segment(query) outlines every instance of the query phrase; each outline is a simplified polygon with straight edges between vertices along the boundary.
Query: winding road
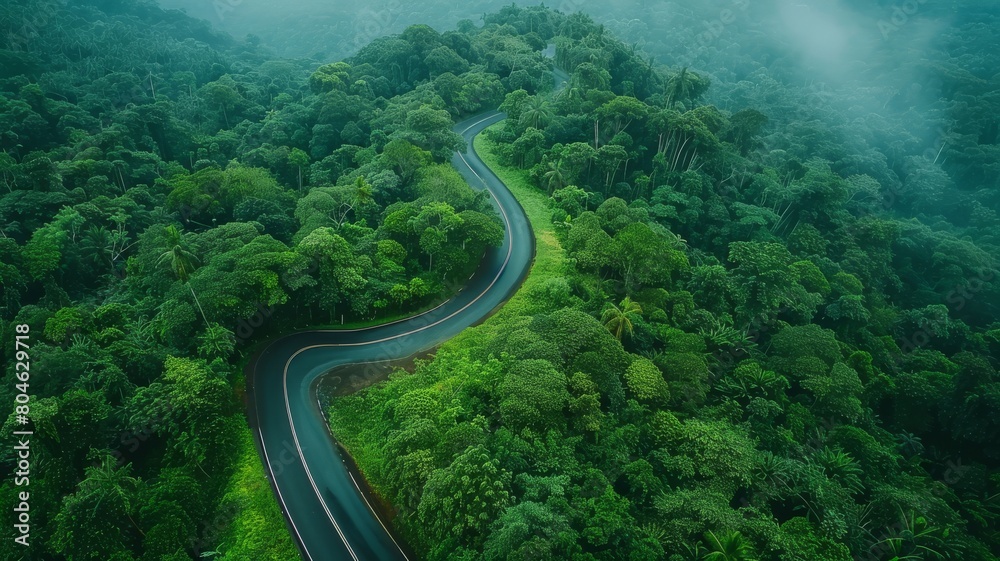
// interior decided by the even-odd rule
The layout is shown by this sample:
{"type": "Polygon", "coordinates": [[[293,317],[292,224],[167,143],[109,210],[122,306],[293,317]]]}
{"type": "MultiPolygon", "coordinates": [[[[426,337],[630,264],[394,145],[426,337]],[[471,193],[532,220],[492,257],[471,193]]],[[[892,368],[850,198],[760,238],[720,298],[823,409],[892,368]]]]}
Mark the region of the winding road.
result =
{"type": "Polygon", "coordinates": [[[480,323],[514,293],[528,273],[534,256],[534,237],[526,215],[516,199],[475,153],[472,139],[486,127],[503,119],[506,115],[491,110],[454,126],[467,142],[467,151],[454,153],[452,163],[474,189],[487,189],[506,229],[503,245],[487,252],[478,270],[456,296],[430,311],[397,322],[356,330],[319,330],[296,333],[272,342],[248,364],[250,419],[269,478],[293,536],[307,561],[355,561],[411,559],[363,494],[330,435],[315,394],[316,379],[335,366],[401,359],[439,345],[468,327],[480,323]]]}

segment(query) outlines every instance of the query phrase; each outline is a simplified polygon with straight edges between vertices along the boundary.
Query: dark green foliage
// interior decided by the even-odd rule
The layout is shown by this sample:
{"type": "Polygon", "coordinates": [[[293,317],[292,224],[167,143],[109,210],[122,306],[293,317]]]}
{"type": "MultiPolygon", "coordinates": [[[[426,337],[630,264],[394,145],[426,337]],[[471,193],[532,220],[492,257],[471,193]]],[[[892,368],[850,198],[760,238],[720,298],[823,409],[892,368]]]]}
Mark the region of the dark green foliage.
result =
{"type": "MultiPolygon", "coordinates": [[[[294,327],[382,319],[419,309],[446,296],[478,266],[480,256],[503,241],[503,228],[486,196],[474,192],[446,162],[463,141],[452,130],[454,117],[497,106],[505,93],[502,77],[485,70],[467,34],[442,36],[424,25],[409,29],[401,39],[421,54],[400,80],[400,69],[382,72],[363,59],[319,65],[304,61],[271,60],[259,49],[213,35],[191,19],[142,2],[113,2],[84,7],[25,0],[0,6],[0,115],[0,232],[0,330],[6,337],[17,323],[31,326],[32,366],[41,372],[30,383],[38,462],[32,463],[32,540],[27,551],[7,539],[0,557],[43,559],[185,559],[215,550],[235,558],[268,554],[284,559],[295,553],[268,487],[259,485],[260,467],[243,416],[241,363],[253,343],[294,327]],[[455,80],[440,92],[417,82],[447,74],[455,80]]],[[[445,473],[423,473],[428,461],[419,454],[408,456],[403,481],[438,480],[443,500],[450,500],[453,474],[484,467],[481,451],[445,473]]],[[[557,421],[571,398],[561,373],[545,394],[523,402],[538,406],[537,429],[557,421]]],[[[434,458],[451,457],[482,439],[465,428],[447,431],[434,458]]],[[[455,518],[468,536],[483,532],[505,506],[489,497],[489,519],[455,518]]],[[[16,502],[12,461],[4,461],[0,501],[9,510],[16,502]]],[[[5,401],[13,402],[15,375],[12,345],[4,344],[5,401]]],[[[400,422],[427,422],[414,408],[400,408],[400,422]]],[[[540,68],[521,79],[534,92],[544,78],[540,68]]],[[[510,476],[498,471],[498,493],[510,487],[510,476]]],[[[517,62],[537,61],[539,55],[528,49],[517,62]]],[[[511,395],[532,394],[534,387],[510,388],[511,395]]],[[[468,510],[484,500],[470,490],[468,510]]]]}
{"type": "MultiPolygon", "coordinates": [[[[345,62],[272,61],[253,38],[238,44],[179,14],[131,1],[62,8],[40,0],[18,0],[0,8],[0,331],[27,322],[33,333],[32,424],[41,461],[33,475],[33,546],[27,553],[6,542],[0,557],[43,559],[185,559],[211,548],[232,559],[294,556],[265,485],[251,505],[232,490],[260,484],[240,408],[242,385],[236,364],[253,342],[295,327],[386,319],[429,305],[460,284],[504,235],[487,197],[474,193],[446,163],[463,141],[451,130],[455,120],[499,107],[509,118],[486,133],[493,157],[549,200],[538,248],[561,255],[501,313],[405,375],[334,403],[330,418],[379,494],[400,511],[394,523],[418,553],[430,559],[716,560],[995,559],[997,555],[998,407],[997,177],[996,16],[972,2],[920,3],[920,17],[948,17],[938,40],[904,69],[876,56],[853,62],[836,90],[808,79],[766,40],[776,20],[755,3],[728,7],[739,22],[717,37],[702,30],[720,16],[711,2],[672,11],[670,32],[655,27],[663,9],[648,1],[604,18],[512,5],[444,33],[422,23],[364,45],[339,37],[309,43],[356,54],[345,62]],[[569,79],[553,93],[550,61],[540,52],[549,44],[569,79]],[[236,519],[225,540],[204,534],[203,521],[236,519]],[[15,24],[40,13],[52,23],[27,36],[15,24]],[[690,66],[664,67],[642,49],[690,66]],[[259,329],[246,328],[256,313],[270,318],[259,329]]],[[[0,501],[9,510],[16,498],[6,476],[0,501]]]]}
{"type": "MultiPolygon", "coordinates": [[[[486,133],[496,160],[529,176],[539,191],[551,197],[549,215],[570,262],[563,274],[574,308],[494,320],[409,376],[333,406],[334,426],[347,433],[360,429],[358,449],[369,450],[390,428],[358,425],[379,403],[401,401],[421,390],[456,401],[466,419],[490,423],[478,441],[513,475],[510,507],[480,536],[447,543],[468,558],[668,559],[870,559],[959,558],[961,550],[984,559],[996,558],[996,515],[980,506],[997,492],[995,455],[995,328],[987,314],[996,307],[992,266],[998,248],[993,235],[935,207],[957,188],[934,161],[887,164],[900,149],[885,132],[857,155],[829,140],[825,122],[783,113],[798,101],[753,96],[725,77],[711,82],[695,67],[665,70],[643,60],[581,14],[564,18],[555,37],[557,62],[571,75],[566,89],[547,96],[513,86],[501,106],[509,118],[486,133]],[[910,208],[943,215],[932,228],[906,218],[910,208]],[[913,187],[883,206],[884,191],[898,187],[903,173],[913,187]],[[725,100],[731,114],[701,100],[725,100]],[[971,478],[979,481],[977,492],[963,487],[971,478]]],[[[443,549],[419,527],[401,520],[400,528],[434,559],[443,549]]],[[[419,496],[419,487],[394,476],[374,482],[390,495],[419,496]]],[[[530,12],[512,6],[488,20],[518,26],[530,12]]],[[[371,467],[395,473],[390,454],[375,453],[371,467]]],[[[564,307],[547,293],[531,292],[537,306],[564,307]]],[[[752,78],[759,88],[771,78],[759,73],[752,78]]],[[[443,470],[460,451],[434,464],[443,470]]],[[[403,518],[423,506],[407,503],[403,518]]]]}

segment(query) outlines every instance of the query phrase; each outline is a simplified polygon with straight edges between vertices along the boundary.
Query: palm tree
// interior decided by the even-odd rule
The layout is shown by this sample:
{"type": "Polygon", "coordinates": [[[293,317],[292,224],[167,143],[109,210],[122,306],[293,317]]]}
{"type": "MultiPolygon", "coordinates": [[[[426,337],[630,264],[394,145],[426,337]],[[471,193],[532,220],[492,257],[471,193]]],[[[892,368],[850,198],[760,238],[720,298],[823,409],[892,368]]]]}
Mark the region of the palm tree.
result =
{"type": "Polygon", "coordinates": [[[827,478],[837,482],[852,494],[857,494],[863,491],[864,487],[860,477],[863,475],[863,471],[849,454],[839,449],[833,449],[826,446],[815,454],[808,461],[821,469],[827,478]]]}
{"type": "Polygon", "coordinates": [[[750,561],[753,559],[752,554],[752,548],[750,544],[746,542],[740,532],[736,531],[727,533],[721,536],[717,536],[713,531],[707,531],[706,537],[709,547],[712,551],[708,553],[703,557],[704,561],[750,561]]]}
{"type": "Polygon", "coordinates": [[[197,351],[203,356],[210,359],[216,357],[226,358],[234,352],[235,348],[235,338],[233,333],[217,323],[213,322],[199,338],[200,344],[197,351]]]}
{"type": "Polygon", "coordinates": [[[148,349],[153,342],[152,323],[143,316],[141,316],[136,319],[126,324],[126,340],[133,346],[139,349],[148,349]]]}
{"type": "Polygon", "coordinates": [[[90,392],[103,392],[107,396],[113,396],[117,394],[120,403],[125,403],[125,393],[131,394],[136,387],[122,370],[116,366],[95,361],[86,362],[87,370],[80,380],[90,392]]]}
{"type": "Polygon", "coordinates": [[[870,551],[876,554],[886,554],[892,559],[901,561],[954,558],[951,553],[960,553],[961,548],[958,544],[948,541],[949,529],[931,526],[925,517],[915,515],[912,510],[908,515],[901,511],[901,521],[897,526],[902,528],[892,528],[889,536],[873,545],[870,551]]]}
{"type": "Polygon", "coordinates": [[[632,301],[630,297],[625,297],[621,304],[617,306],[613,303],[609,303],[607,308],[603,312],[601,319],[605,326],[620,342],[623,332],[627,331],[630,336],[634,333],[633,321],[641,317],[642,310],[640,305],[636,302],[632,301]]]}
{"type": "Polygon", "coordinates": [[[117,501],[134,527],[145,537],[145,533],[131,516],[132,504],[130,500],[139,486],[139,480],[128,475],[131,464],[119,467],[116,459],[112,455],[108,454],[101,459],[99,464],[86,468],[85,473],[86,478],[79,484],[78,491],[81,497],[86,497],[91,500],[96,498],[96,506],[105,500],[117,501]]]}
{"type": "Polygon", "coordinates": [[[160,257],[157,263],[160,264],[169,259],[171,268],[179,280],[187,285],[196,303],[206,325],[210,327],[209,323],[198,298],[192,286],[188,282],[190,275],[194,270],[194,264],[198,261],[195,255],[185,249],[182,245],[181,234],[175,226],[171,225],[166,228],[167,242],[167,249],[160,257]]]}
{"type": "Polygon", "coordinates": [[[176,438],[173,443],[174,448],[187,460],[193,461],[200,471],[208,477],[212,477],[202,468],[202,463],[205,459],[205,446],[199,438],[185,431],[176,438]]]}
{"type": "Polygon", "coordinates": [[[107,254],[107,248],[112,245],[112,241],[110,232],[102,226],[96,227],[90,226],[85,233],[80,245],[83,250],[89,257],[92,263],[104,265],[110,264],[110,260],[107,254]]]}
{"type": "Polygon", "coordinates": [[[353,196],[354,203],[357,205],[365,205],[369,203],[373,200],[373,186],[367,182],[363,176],[360,176],[355,180],[353,196]]]}
{"type": "Polygon", "coordinates": [[[562,167],[562,161],[557,162],[548,162],[548,171],[545,172],[544,177],[547,183],[548,189],[548,194],[551,196],[554,191],[565,186],[565,173],[562,167]]]}
{"type": "Polygon", "coordinates": [[[670,108],[676,105],[678,102],[688,100],[698,95],[698,90],[702,85],[702,78],[698,74],[691,72],[685,67],[677,74],[671,77],[667,82],[665,87],[666,101],[666,106],[670,108]]]}
{"type": "Polygon", "coordinates": [[[520,117],[520,122],[525,123],[532,127],[539,129],[549,122],[551,114],[544,99],[540,96],[536,95],[531,98],[526,108],[520,117]]]}
{"type": "Polygon", "coordinates": [[[373,199],[373,187],[365,180],[363,176],[358,176],[353,185],[349,189],[348,198],[341,203],[331,216],[335,223],[338,230],[342,225],[351,211],[369,204],[373,199]]]}
{"type": "Polygon", "coordinates": [[[766,483],[774,489],[789,487],[789,482],[793,476],[791,469],[792,467],[790,461],[778,455],[776,455],[768,451],[763,451],[757,465],[754,471],[754,475],[759,482],[766,483]]]}
{"type": "Polygon", "coordinates": [[[894,436],[899,448],[908,458],[923,453],[924,447],[920,437],[908,432],[904,432],[894,436]]]}
{"type": "Polygon", "coordinates": [[[129,243],[129,236],[123,224],[119,223],[117,229],[110,231],[102,226],[96,227],[92,226],[87,229],[81,241],[81,247],[89,257],[90,261],[96,265],[103,265],[111,268],[112,273],[117,274],[118,270],[117,266],[124,253],[138,242],[129,243]]]}

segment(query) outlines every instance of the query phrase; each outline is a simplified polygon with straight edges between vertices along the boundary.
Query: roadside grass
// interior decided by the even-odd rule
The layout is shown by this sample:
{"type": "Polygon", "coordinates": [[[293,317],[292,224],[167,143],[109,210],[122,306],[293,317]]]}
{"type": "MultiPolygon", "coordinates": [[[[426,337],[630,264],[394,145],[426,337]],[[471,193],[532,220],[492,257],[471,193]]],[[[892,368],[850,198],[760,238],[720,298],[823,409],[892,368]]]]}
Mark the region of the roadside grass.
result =
{"type": "MultiPolygon", "coordinates": [[[[262,561],[287,561],[301,558],[297,547],[292,539],[269,482],[264,473],[264,467],[259,456],[250,427],[244,422],[232,424],[238,425],[238,461],[228,483],[220,508],[222,512],[218,517],[222,521],[226,512],[237,512],[232,521],[221,533],[219,543],[223,554],[218,558],[223,561],[244,561],[248,559],[256,559],[262,561]]],[[[210,543],[201,549],[206,550],[215,545],[210,543]]]]}
{"type": "MultiPolygon", "coordinates": [[[[554,284],[563,282],[567,261],[565,252],[557,237],[555,228],[551,220],[550,198],[533,185],[527,170],[501,165],[495,151],[496,145],[483,132],[475,137],[473,146],[481,159],[512,192],[527,215],[534,234],[536,245],[536,254],[530,271],[521,287],[495,314],[481,325],[464,331],[441,346],[441,351],[461,347],[469,336],[478,339],[490,336],[494,329],[503,326],[505,318],[532,315],[549,311],[554,308],[550,292],[554,284]]],[[[490,126],[487,130],[501,126],[502,122],[490,126]]]]}
{"type": "MultiPolygon", "coordinates": [[[[474,147],[481,158],[487,165],[509,188],[526,212],[535,235],[536,243],[536,254],[532,269],[524,285],[503,309],[505,309],[513,302],[524,297],[524,290],[553,277],[561,277],[567,264],[565,253],[556,236],[556,232],[551,220],[550,198],[530,183],[529,171],[500,165],[495,150],[495,143],[489,140],[483,133],[474,138],[474,147]]],[[[499,127],[499,123],[488,128],[499,127]]]]}

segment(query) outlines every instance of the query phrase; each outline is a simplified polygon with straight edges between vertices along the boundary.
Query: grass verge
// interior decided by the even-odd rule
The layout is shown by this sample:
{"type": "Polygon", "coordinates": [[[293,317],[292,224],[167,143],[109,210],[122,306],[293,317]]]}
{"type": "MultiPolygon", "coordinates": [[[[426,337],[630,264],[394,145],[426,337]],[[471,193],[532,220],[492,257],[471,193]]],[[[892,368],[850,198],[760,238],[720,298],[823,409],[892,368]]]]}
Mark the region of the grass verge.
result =
{"type": "Polygon", "coordinates": [[[221,561],[244,561],[248,559],[282,561],[301,559],[298,549],[286,528],[284,519],[265,473],[250,429],[244,421],[239,428],[238,460],[233,475],[230,479],[222,502],[220,518],[227,512],[236,514],[232,521],[224,531],[220,540],[222,552],[221,561]]]}
{"type": "MultiPolygon", "coordinates": [[[[495,152],[495,144],[487,138],[485,134],[480,134],[475,137],[473,145],[482,160],[510,190],[525,211],[533,230],[536,242],[536,255],[530,272],[523,285],[507,303],[497,312],[496,316],[527,315],[537,312],[534,308],[545,303],[536,296],[544,290],[551,279],[562,277],[567,263],[565,253],[557,237],[551,218],[550,198],[533,186],[527,170],[504,166],[500,164],[495,152]]],[[[488,128],[500,127],[500,122],[488,128]]],[[[458,337],[448,343],[460,341],[458,337]]],[[[490,325],[489,319],[484,325],[490,325]]]]}

